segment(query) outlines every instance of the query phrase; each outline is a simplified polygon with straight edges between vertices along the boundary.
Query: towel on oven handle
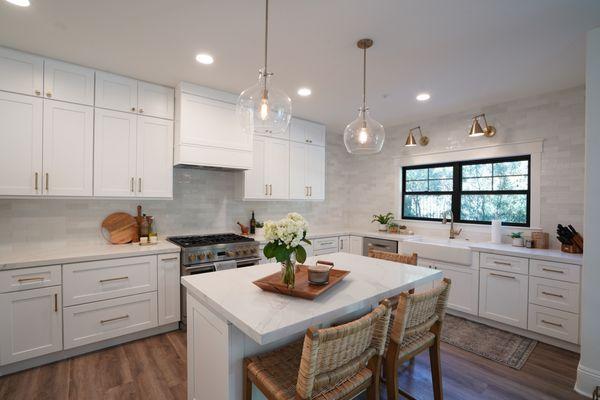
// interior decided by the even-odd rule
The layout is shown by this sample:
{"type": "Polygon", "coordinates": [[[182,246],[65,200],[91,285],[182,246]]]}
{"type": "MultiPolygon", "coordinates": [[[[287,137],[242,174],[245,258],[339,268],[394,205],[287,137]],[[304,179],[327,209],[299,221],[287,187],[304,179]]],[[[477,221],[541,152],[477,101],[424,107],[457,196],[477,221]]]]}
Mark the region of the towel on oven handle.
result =
{"type": "Polygon", "coordinates": [[[237,261],[235,260],[228,260],[226,261],[214,262],[215,271],[221,271],[226,270],[233,269],[237,268],[237,261]]]}

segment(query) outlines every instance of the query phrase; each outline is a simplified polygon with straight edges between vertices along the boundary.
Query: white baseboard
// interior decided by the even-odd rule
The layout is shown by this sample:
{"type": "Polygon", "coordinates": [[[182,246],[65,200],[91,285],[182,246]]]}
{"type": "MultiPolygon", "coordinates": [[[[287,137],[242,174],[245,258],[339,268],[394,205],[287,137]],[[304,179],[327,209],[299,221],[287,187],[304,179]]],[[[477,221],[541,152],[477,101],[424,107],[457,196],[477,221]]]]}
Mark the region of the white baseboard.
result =
{"type": "Polygon", "coordinates": [[[179,322],[175,322],[170,324],[153,328],[146,330],[129,334],[95,343],[90,344],[37,357],[21,361],[6,365],[0,367],[0,377],[6,375],[47,364],[62,360],[83,354],[122,344],[128,342],[160,334],[179,329],[179,322]]]}
{"type": "Polygon", "coordinates": [[[527,330],[502,323],[477,316],[459,311],[450,309],[447,309],[447,313],[450,314],[477,322],[503,330],[517,334],[548,344],[574,352],[580,353],[580,345],[575,344],[527,330]]]}
{"type": "Polygon", "coordinates": [[[580,362],[578,366],[577,373],[577,378],[574,390],[578,393],[587,397],[591,398],[594,390],[597,386],[600,386],[600,371],[586,367],[580,362]]]}

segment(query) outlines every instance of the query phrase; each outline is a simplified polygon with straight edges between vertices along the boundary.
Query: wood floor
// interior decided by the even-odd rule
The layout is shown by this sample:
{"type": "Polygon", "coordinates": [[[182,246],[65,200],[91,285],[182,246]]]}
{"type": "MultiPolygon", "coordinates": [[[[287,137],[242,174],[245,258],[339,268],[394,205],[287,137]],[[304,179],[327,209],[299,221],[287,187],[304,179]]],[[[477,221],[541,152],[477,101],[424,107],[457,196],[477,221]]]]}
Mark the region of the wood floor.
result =
{"type": "MultiPolygon", "coordinates": [[[[153,400],[186,399],[186,354],[185,333],[176,331],[126,344],[0,378],[0,399],[57,400],[134,399],[153,400]]],[[[517,371],[442,343],[442,364],[445,400],[493,399],[528,400],[559,399],[585,399],[572,391],[579,355],[540,343],[536,348],[523,368],[517,371]]],[[[400,385],[418,399],[432,399],[428,357],[423,353],[412,365],[407,364],[400,376],[400,385]]]]}

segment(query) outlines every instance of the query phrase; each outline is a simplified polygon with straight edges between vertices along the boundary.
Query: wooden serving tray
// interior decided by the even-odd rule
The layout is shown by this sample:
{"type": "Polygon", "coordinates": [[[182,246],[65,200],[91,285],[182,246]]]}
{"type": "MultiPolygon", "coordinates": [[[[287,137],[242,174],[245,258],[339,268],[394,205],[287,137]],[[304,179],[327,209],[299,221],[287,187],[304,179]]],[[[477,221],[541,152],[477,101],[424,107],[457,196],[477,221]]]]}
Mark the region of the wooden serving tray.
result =
{"type": "Polygon", "coordinates": [[[351,272],[335,268],[330,271],[329,282],[325,285],[313,285],[308,282],[308,267],[304,265],[299,265],[296,273],[295,282],[295,287],[291,289],[281,282],[281,273],[279,272],[269,275],[253,282],[257,286],[266,291],[312,300],[342,281],[343,278],[351,272]]]}

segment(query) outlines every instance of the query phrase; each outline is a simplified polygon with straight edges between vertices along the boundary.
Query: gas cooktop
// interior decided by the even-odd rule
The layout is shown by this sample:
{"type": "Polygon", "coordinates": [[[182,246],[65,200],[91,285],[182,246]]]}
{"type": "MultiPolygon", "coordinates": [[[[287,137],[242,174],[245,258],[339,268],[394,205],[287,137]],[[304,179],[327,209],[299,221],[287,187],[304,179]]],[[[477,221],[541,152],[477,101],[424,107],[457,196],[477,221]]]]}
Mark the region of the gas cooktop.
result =
{"type": "Polygon", "coordinates": [[[184,248],[195,247],[208,246],[220,244],[238,243],[245,242],[253,242],[255,239],[231,233],[226,233],[225,234],[197,235],[169,237],[168,240],[184,248]]]}

